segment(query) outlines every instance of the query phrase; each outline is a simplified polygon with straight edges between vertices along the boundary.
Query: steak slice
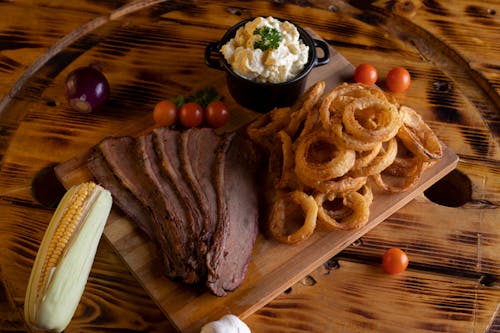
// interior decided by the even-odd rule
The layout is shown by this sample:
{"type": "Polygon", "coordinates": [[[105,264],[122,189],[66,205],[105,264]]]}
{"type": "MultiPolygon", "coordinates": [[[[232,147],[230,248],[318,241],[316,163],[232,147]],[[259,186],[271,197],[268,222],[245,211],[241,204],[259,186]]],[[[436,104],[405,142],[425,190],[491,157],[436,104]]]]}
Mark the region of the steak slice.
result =
{"type": "Polygon", "coordinates": [[[138,225],[139,229],[147,235],[152,240],[154,233],[151,229],[151,211],[145,206],[129,191],[122,184],[109,167],[98,149],[95,146],[91,151],[87,163],[87,167],[97,182],[110,191],[113,196],[113,202],[130,218],[138,225]]]}
{"type": "Polygon", "coordinates": [[[183,170],[192,190],[201,206],[200,207],[204,215],[202,230],[200,236],[207,249],[210,247],[211,239],[214,233],[218,217],[217,214],[217,196],[214,184],[215,176],[215,153],[220,141],[220,137],[216,134],[214,130],[209,128],[193,128],[185,131],[181,135],[181,159],[183,170]]]}
{"type": "MultiPolygon", "coordinates": [[[[170,181],[169,177],[162,171],[161,162],[154,145],[152,132],[144,136],[137,137],[137,151],[144,174],[154,184],[154,188],[158,189],[158,195],[162,200],[169,215],[172,222],[169,230],[178,236],[176,244],[172,244],[175,251],[186,251],[186,257],[182,258],[189,266],[194,273],[199,265],[195,254],[194,245],[186,227],[187,221],[192,219],[192,215],[180,197],[175,187],[170,181]]],[[[197,282],[204,277],[197,274],[182,277],[183,281],[189,283],[197,282]]]]}
{"type": "Polygon", "coordinates": [[[167,275],[174,278],[178,277],[187,282],[192,282],[197,281],[197,276],[195,271],[187,265],[187,259],[189,255],[186,248],[186,234],[182,227],[182,221],[174,220],[165,207],[165,203],[156,186],[146,175],[140,162],[140,157],[137,153],[137,144],[135,138],[125,136],[105,139],[98,144],[98,148],[113,172],[121,181],[124,186],[145,206],[152,212],[151,227],[156,241],[159,247],[160,255],[168,268],[167,275]]]}
{"type": "Polygon", "coordinates": [[[191,252],[190,262],[195,268],[199,276],[204,278],[206,275],[206,269],[205,254],[208,250],[200,237],[202,230],[204,216],[202,211],[199,208],[201,204],[192,191],[181,170],[180,150],[181,132],[162,127],[153,130],[153,140],[156,152],[158,154],[162,171],[168,178],[170,183],[172,184],[180,199],[184,204],[188,213],[188,219],[184,221],[186,233],[190,237],[189,248],[191,252]]]}
{"type": "Polygon", "coordinates": [[[160,160],[155,150],[152,133],[148,135],[137,137],[137,153],[140,158],[140,162],[145,174],[156,187],[161,197],[172,220],[179,221],[183,221],[187,220],[188,213],[184,204],[180,199],[175,189],[167,177],[162,172],[160,160]]]}
{"type": "Polygon", "coordinates": [[[226,291],[231,291],[235,289],[241,284],[246,273],[255,241],[258,231],[258,213],[259,213],[256,177],[256,153],[250,142],[233,133],[224,137],[217,152],[216,169],[216,179],[215,186],[217,195],[218,213],[218,221],[211,248],[207,258],[210,273],[207,280],[207,286],[215,295],[222,296],[226,295],[226,291]]]}

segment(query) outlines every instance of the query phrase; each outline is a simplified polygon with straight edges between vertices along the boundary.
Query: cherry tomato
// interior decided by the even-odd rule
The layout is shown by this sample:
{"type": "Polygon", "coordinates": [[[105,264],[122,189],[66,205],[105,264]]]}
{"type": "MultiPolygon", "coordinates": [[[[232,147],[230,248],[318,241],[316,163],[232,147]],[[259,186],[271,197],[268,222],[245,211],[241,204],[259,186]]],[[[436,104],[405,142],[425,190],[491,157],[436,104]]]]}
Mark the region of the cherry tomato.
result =
{"type": "Polygon", "coordinates": [[[386,80],[386,84],[390,91],[397,93],[404,92],[409,88],[411,79],[409,72],[405,68],[401,67],[396,67],[391,69],[387,75],[386,80]]]}
{"type": "Polygon", "coordinates": [[[215,128],[221,127],[227,123],[230,117],[230,112],[226,104],[220,101],[213,101],[208,104],[205,109],[206,114],[205,115],[207,124],[212,127],[215,128]]]}
{"type": "Polygon", "coordinates": [[[178,115],[178,111],[176,105],[172,102],[168,100],[164,100],[157,103],[154,108],[153,113],[153,118],[156,124],[160,126],[169,126],[174,124],[177,120],[178,115]]]}
{"type": "Polygon", "coordinates": [[[354,76],[354,80],[359,83],[367,84],[368,85],[372,85],[377,81],[378,77],[377,71],[375,67],[370,64],[364,63],[366,64],[361,64],[355,69],[354,76]]]}
{"type": "Polygon", "coordinates": [[[188,102],[180,107],[179,119],[182,125],[187,128],[196,127],[202,124],[204,116],[203,108],[197,103],[193,102],[188,102]]]}
{"type": "Polygon", "coordinates": [[[398,248],[392,248],[387,250],[384,254],[382,258],[382,264],[383,268],[387,273],[392,274],[397,274],[403,272],[407,268],[409,261],[408,257],[405,252],[398,248]]]}

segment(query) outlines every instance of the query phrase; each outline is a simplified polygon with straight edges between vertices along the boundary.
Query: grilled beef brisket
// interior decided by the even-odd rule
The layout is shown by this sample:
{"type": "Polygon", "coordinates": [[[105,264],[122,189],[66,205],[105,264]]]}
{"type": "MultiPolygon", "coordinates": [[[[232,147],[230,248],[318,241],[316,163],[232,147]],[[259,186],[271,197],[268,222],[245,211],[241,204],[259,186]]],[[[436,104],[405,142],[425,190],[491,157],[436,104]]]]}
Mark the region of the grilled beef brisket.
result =
{"type": "Polygon", "coordinates": [[[258,229],[258,215],[257,192],[255,177],[255,154],[251,144],[237,135],[218,136],[212,129],[191,129],[181,132],[165,128],[158,128],[151,133],[137,138],[127,137],[106,138],[92,150],[87,166],[96,180],[111,192],[118,207],[136,223],[156,245],[165,265],[165,273],[168,277],[179,279],[186,283],[204,282],[215,295],[221,296],[240,285],[246,272],[258,229]]]}
{"type": "Polygon", "coordinates": [[[164,202],[171,219],[179,221],[183,221],[187,219],[187,213],[184,205],[182,201],[179,197],[173,185],[164,173],[159,159],[156,153],[152,134],[137,137],[137,150],[139,159],[145,174],[155,185],[160,195],[165,198],[164,202]]]}
{"type": "MultiPolygon", "coordinates": [[[[163,170],[161,162],[155,150],[153,139],[153,134],[142,136],[137,139],[137,151],[145,174],[151,181],[157,190],[159,195],[163,200],[165,207],[169,214],[172,226],[179,236],[176,246],[180,252],[186,251],[186,257],[182,259],[191,267],[193,273],[197,271],[198,261],[195,255],[195,242],[193,237],[184,230],[184,221],[189,221],[192,225],[192,216],[178,193],[176,188],[168,176],[163,170]]],[[[179,277],[185,282],[194,282],[200,280],[198,274],[189,274],[179,277]]]]}
{"type": "Polygon", "coordinates": [[[174,220],[167,210],[164,202],[165,198],[159,194],[159,190],[147,176],[139,162],[141,159],[137,152],[136,140],[131,137],[113,137],[102,141],[97,147],[113,172],[121,181],[124,186],[145,206],[151,211],[154,235],[160,250],[160,256],[167,266],[173,268],[167,271],[169,276],[181,278],[187,282],[195,282],[197,279],[195,270],[188,265],[187,260],[190,254],[186,247],[186,234],[181,226],[181,221],[174,220]]]}
{"type": "Polygon", "coordinates": [[[255,180],[256,172],[256,156],[251,143],[232,133],[224,138],[217,152],[216,171],[216,187],[218,210],[218,223],[213,239],[213,245],[208,257],[209,270],[215,273],[208,275],[207,285],[215,295],[224,296],[226,292],[236,289],[242,282],[246,272],[258,230],[258,206],[257,189],[255,180]]]}
{"type": "Polygon", "coordinates": [[[153,239],[154,232],[152,228],[153,223],[151,222],[152,216],[151,212],[129,191],[127,190],[109,167],[98,149],[95,146],[90,153],[87,163],[88,168],[98,183],[105,184],[107,189],[113,194],[113,201],[118,207],[138,225],[139,229],[145,233],[149,238],[153,239]]]}
{"type": "Polygon", "coordinates": [[[215,152],[218,146],[220,139],[213,130],[207,128],[201,129],[194,128],[181,134],[181,152],[180,156],[182,164],[182,168],[193,192],[197,198],[204,216],[200,237],[206,250],[204,252],[205,256],[211,244],[211,239],[216,227],[217,218],[217,205],[215,185],[215,152]]]}
{"type": "Polygon", "coordinates": [[[186,211],[188,218],[184,221],[183,228],[186,234],[190,239],[189,247],[193,254],[194,258],[190,262],[199,270],[199,274],[204,276],[201,278],[204,279],[205,271],[205,266],[202,262],[206,252],[203,241],[199,237],[202,227],[203,219],[206,218],[200,208],[200,204],[185,178],[181,167],[180,152],[180,139],[181,133],[167,128],[161,128],[153,130],[153,138],[162,169],[169,178],[179,196],[186,206],[186,211]]]}

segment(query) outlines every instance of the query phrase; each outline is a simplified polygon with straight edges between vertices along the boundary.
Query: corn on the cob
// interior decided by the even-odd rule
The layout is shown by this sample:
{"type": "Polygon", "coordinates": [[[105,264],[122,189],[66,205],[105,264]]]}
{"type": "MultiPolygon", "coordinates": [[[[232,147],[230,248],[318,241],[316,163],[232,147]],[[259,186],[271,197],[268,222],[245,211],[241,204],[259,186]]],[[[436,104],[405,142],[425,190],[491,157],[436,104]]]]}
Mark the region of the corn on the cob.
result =
{"type": "Polygon", "coordinates": [[[67,192],[56,209],[43,238],[32,269],[27,289],[24,308],[25,320],[32,327],[38,329],[61,332],[67,327],[78,305],[84,290],[102,232],[111,208],[112,200],[110,192],[92,182],[87,182],[71,188],[67,192]]]}

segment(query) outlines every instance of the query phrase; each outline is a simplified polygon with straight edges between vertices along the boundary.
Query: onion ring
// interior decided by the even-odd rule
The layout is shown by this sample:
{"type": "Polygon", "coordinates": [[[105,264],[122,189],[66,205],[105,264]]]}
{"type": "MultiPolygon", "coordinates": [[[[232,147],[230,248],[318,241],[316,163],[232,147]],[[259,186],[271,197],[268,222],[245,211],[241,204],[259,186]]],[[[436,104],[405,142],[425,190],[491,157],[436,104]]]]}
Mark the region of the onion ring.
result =
{"type": "MultiPolygon", "coordinates": [[[[342,193],[329,192],[329,193],[320,192],[316,194],[315,200],[318,202],[318,200],[322,200],[323,203],[323,208],[331,218],[336,219],[341,219],[346,217],[352,213],[352,209],[346,206],[341,203],[342,199],[342,193]],[[324,206],[326,202],[328,207],[324,206]]],[[[358,189],[354,189],[347,192],[352,192],[354,191],[360,193],[365,199],[369,205],[373,202],[373,193],[369,184],[365,183],[358,189]]]]}
{"type": "Polygon", "coordinates": [[[391,165],[384,169],[384,172],[393,176],[403,176],[412,172],[416,167],[416,159],[421,158],[423,156],[416,155],[407,148],[404,142],[400,139],[398,134],[396,138],[398,145],[398,149],[396,157],[391,165]]]}
{"type": "Polygon", "coordinates": [[[386,168],[383,172],[389,175],[394,176],[401,177],[409,174],[415,171],[418,166],[418,161],[422,158],[418,157],[399,157],[397,156],[391,165],[386,168]]]}
{"type": "Polygon", "coordinates": [[[379,153],[382,147],[382,142],[381,142],[375,146],[376,147],[371,150],[365,151],[356,151],[356,159],[353,168],[350,170],[356,170],[364,167],[368,165],[379,153]]]}
{"type": "Polygon", "coordinates": [[[290,137],[296,136],[301,124],[305,121],[312,112],[313,108],[319,100],[324,91],[326,85],[324,81],[319,81],[308,89],[304,95],[292,106],[292,111],[288,125],[285,130],[290,137]]]}
{"type": "Polygon", "coordinates": [[[399,110],[400,106],[400,105],[396,98],[393,94],[385,94],[385,98],[386,98],[388,102],[392,104],[399,110]]]}
{"type": "Polygon", "coordinates": [[[343,199],[343,205],[351,209],[352,213],[347,216],[340,219],[336,219],[331,216],[324,207],[324,203],[326,196],[322,194],[316,196],[316,201],[318,208],[318,218],[322,226],[323,226],[330,230],[349,230],[358,229],[367,223],[369,218],[369,203],[363,195],[357,192],[349,192],[341,196],[343,199]]]}
{"type": "Polygon", "coordinates": [[[396,157],[398,149],[396,148],[398,147],[396,138],[393,138],[387,142],[387,148],[382,147],[378,155],[374,158],[370,164],[364,167],[352,171],[348,174],[354,177],[364,176],[368,176],[380,173],[392,164],[396,157]]]}
{"type": "Polygon", "coordinates": [[[380,88],[357,83],[339,85],[324,96],[325,82],[320,81],[310,87],[292,107],[276,108],[256,120],[247,127],[248,136],[265,149],[269,158],[268,171],[263,183],[267,189],[263,195],[269,208],[267,230],[277,241],[290,244],[299,242],[311,236],[318,223],[330,230],[350,230],[360,228],[368,222],[373,195],[368,179],[384,191],[393,192],[405,191],[419,181],[421,174],[442,155],[442,147],[437,137],[413,109],[399,105],[394,96],[385,94],[380,88]]]}
{"type": "Polygon", "coordinates": [[[330,196],[324,193],[318,193],[315,197],[316,202],[318,206],[318,213],[323,210],[323,214],[327,214],[329,218],[337,220],[342,219],[352,214],[352,208],[348,207],[343,204],[343,198],[339,195],[334,194],[330,196]]]}
{"type": "Polygon", "coordinates": [[[317,112],[313,112],[314,110],[313,108],[313,111],[309,113],[304,123],[303,128],[300,134],[299,138],[308,134],[312,132],[322,131],[323,130],[321,126],[321,124],[319,120],[319,115],[317,112]]]}
{"type": "Polygon", "coordinates": [[[320,119],[325,129],[328,129],[331,125],[331,115],[339,112],[342,113],[347,104],[361,97],[370,97],[381,100],[387,101],[386,95],[378,87],[365,85],[360,83],[351,84],[345,83],[336,87],[328,94],[324,97],[319,109],[320,119]]]}
{"type": "Polygon", "coordinates": [[[341,147],[348,149],[352,149],[358,151],[364,151],[373,150],[380,142],[374,140],[370,142],[363,141],[356,138],[350,134],[345,132],[342,122],[342,114],[336,113],[338,114],[334,114],[331,120],[331,130],[336,139],[337,144],[341,147]]]}
{"type": "Polygon", "coordinates": [[[421,116],[414,110],[406,106],[401,106],[400,111],[403,123],[398,132],[398,136],[408,149],[416,155],[420,155],[426,159],[438,159],[442,157],[443,151],[439,140],[433,131],[425,122],[421,116]]]}
{"type": "Polygon", "coordinates": [[[363,196],[370,206],[373,200],[373,193],[371,187],[368,183],[366,183],[356,192],[360,193],[363,196]]]}
{"type": "Polygon", "coordinates": [[[281,145],[277,147],[276,152],[270,155],[269,162],[269,172],[272,174],[277,174],[277,178],[274,183],[275,188],[280,189],[286,188],[290,183],[294,175],[293,172],[294,158],[292,148],[292,140],[284,130],[282,130],[276,135],[280,138],[281,145]]]}
{"type": "Polygon", "coordinates": [[[251,139],[256,140],[263,137],[267,137],[272,135],[276,133],[286,127],[290,120],[291,109],[288,107],[284,107],[280,108],[275,108],[271,111],[258,117],[258,118],[248,125],[247,130],[247,134],[251,139]]]}
{"type": "Polygon", "coordinates": [[[272,206],[269,218],[269,231],[272,237],[281,243],[293,244],[309,238],[315,230],[318,210],[318,207],[314,198],[300,191],[295,191],[286,194],[277,199],[272,206]],[[302,210],[305,214],[304,222],[300,228],[288,235],[285,229],[287,204],[291,203],[299,205],[302,210]]]}
{"type": "Polygon", "coordinates": [[[295,172],[299,180],[303,181],[307,184],[311,178],[316,182],[327,180],[342,176],[350,170],[354,164],[355,160],[355,151],[345,149],[337,150],[331,134],[323,131],[324,132],[313,132],[301,138],[296,146],[295,159],[295,172]],[[314,153],[314,148],[318,147],[325,144],[329,147],[333,147],[333,152],[326,157],[330,160],[323,162],[309,161],[309,157],[314,153]]]}
{"type": "Polygon", "coordinates": [[[348,84],[347,82],[336,87],[333,91],[339,96],[347,96],[355,98],[372,97],[380,100],[384,100],[388,101],[386,94],[378,87],[373,85],[368,85],[361,83],[354,83],[348,84]]]}
{"type": "Polygon", "coordinates": [[[366,183],[367,177],[362,176],[356,177],[344,176],[344,177],[333,179],[327,181],[319,182],[310,182],[313,184],[305,184],[319,192],[328,193],[335,193],[340,194],[358,190],[362,186],[366,183]]]}
{"type": "Polygon", "coordinates": [[[345,131],[349,133],[359,140],[370,142],[374,140],[379,141],[387,141],[397,134],[401,124],[400,120],[399,113],[395,106],[385,101],[372,98],[360,98],[346,105],[342,116],[342,120],[345,131]],[[360,123],[359,118],[364,115],[368,120],[364,124],[360,123]]]}
{"type": "Polygon", "coordinates": [[[394,172],[384,172],[372,175],[371,177],[375,184],[381,189],[386,192],[396,193],[405,191],[415,185],[419,180],[424,169],[424,165],[425,161],[420,158],[414,158],[415,164],[412,169],[404,174],[400,175],[400,174],[394,176],[394,172]],[[388,183],[386,180],[387,178],[391,179],[393,184],[388,183]],[[383,176],[385,173],[386,177],[383,176]]]}

